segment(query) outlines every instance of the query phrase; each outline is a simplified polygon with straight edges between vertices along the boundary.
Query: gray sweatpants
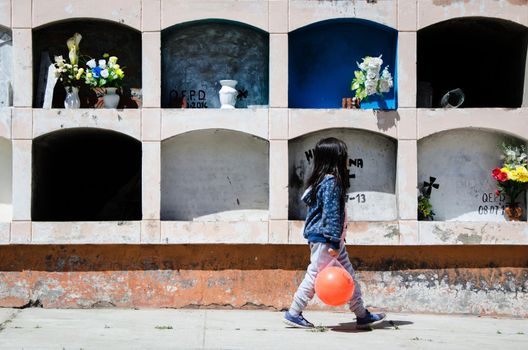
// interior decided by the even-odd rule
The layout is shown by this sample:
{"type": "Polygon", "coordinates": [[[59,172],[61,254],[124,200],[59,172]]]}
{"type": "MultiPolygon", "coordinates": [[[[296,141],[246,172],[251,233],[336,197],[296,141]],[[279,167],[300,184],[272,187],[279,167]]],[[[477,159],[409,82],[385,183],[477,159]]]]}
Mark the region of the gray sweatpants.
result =
{"type": "MultiPolygon", "coordinates": [[[[304,309],[315,294],[315,279],[319,271],[328,265],[332,259],[328,252],[331,244],[325,243],[310,243],[311,254],[310,259],[310,264],[307,269],[305,276],[302,282],[295,293],[294,298],[289,310],[289,313],[294,316],[298,316],[304,309]]],[[[351,311],[355,313],[357,317],[364,317],[366,312],[364,306],[360,287],[356,280],[354,271],[346,250],[345,244],[341,242],[339,253],[337,259],[342,266],[347,270],[354,279],[355,287],[353,295],[348,304],[351,311]]]]}

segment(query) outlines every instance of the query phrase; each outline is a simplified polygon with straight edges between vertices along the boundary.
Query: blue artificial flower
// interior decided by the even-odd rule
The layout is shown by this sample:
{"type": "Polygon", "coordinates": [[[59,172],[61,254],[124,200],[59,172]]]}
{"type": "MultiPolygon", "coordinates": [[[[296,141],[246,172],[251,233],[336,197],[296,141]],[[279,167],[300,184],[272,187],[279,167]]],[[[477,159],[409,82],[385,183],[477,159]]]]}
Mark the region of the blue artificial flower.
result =
{"type": "Polygon", "coordinates": [[[101,67],[97,66],[98,67],[92,68],[92,73],[94,78],[100,78],[101,70],[102,70],[101,67]]]}

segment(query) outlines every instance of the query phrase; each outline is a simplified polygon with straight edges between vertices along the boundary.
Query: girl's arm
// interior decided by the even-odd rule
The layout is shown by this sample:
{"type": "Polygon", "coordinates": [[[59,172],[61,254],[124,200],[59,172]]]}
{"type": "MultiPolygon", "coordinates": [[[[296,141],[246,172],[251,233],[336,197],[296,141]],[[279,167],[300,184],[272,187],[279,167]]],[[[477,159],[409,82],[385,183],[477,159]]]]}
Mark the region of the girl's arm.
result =
{"type": "Polygon", "coordinates": [[[323,182],[319,189],[323,204],[322,209],[322,233],[333,249],[338,250],[342,231],[343,218],[341,217],[340,198],[340,189],[334,178],[323,182]]]}

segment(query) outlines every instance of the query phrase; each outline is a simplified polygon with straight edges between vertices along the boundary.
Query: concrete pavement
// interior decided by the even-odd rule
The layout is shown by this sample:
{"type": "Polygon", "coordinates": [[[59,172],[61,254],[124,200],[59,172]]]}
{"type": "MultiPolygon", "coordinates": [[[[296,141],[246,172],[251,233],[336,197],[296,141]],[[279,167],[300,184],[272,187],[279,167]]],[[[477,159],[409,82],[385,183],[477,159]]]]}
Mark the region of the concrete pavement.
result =
{"type": "Polygon", "coordinates": [[[226,310],[150,309],[51,309],[29,308],[25,309],[0,309],[0,349],[113,349],[319,349],[487,349],[528,349],[528,319],[517,319],[444,315],[399,314],[393,313],[388,314],[387,322],[372,331],[356,331],[352,315],[344,313],[305,311],[306,318],[320,327],[313,331],[287,328],[281,321],[282,313],[269,311],[226,310]]]}

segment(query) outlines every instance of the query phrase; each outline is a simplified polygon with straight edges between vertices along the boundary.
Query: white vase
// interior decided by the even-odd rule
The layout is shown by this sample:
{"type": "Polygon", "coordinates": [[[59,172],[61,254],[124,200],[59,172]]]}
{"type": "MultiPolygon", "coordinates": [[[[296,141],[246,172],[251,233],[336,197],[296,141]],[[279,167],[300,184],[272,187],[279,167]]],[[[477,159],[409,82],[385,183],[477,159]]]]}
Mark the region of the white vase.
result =
{"type": "Polygon", "coordinates": [[[238,92],[235,88],[238,82],[235,80],[219,80],[222,87],[219,92],[219,96],[221,105],[220,109],[231,109],[235,108],[236,101],[238,92]]]}
{"type": "Polygon", "coordinates": [[[80,101],[78,93],[80,88],[76,87],[68,86],[66,88],[65,86],[66,96],[64,101],[64,105],[65,109],[76,109],[80,108],[80,101]]]}
{"type": "Polygon", "coordinates": [[[120,97],[116,92],[117,88],[113,87],[107,87],[106,90],[105,94],[103,97],[104,103],[104,107],[107,108],[117,108],[117,107],[119,103],[120,97]]]}

